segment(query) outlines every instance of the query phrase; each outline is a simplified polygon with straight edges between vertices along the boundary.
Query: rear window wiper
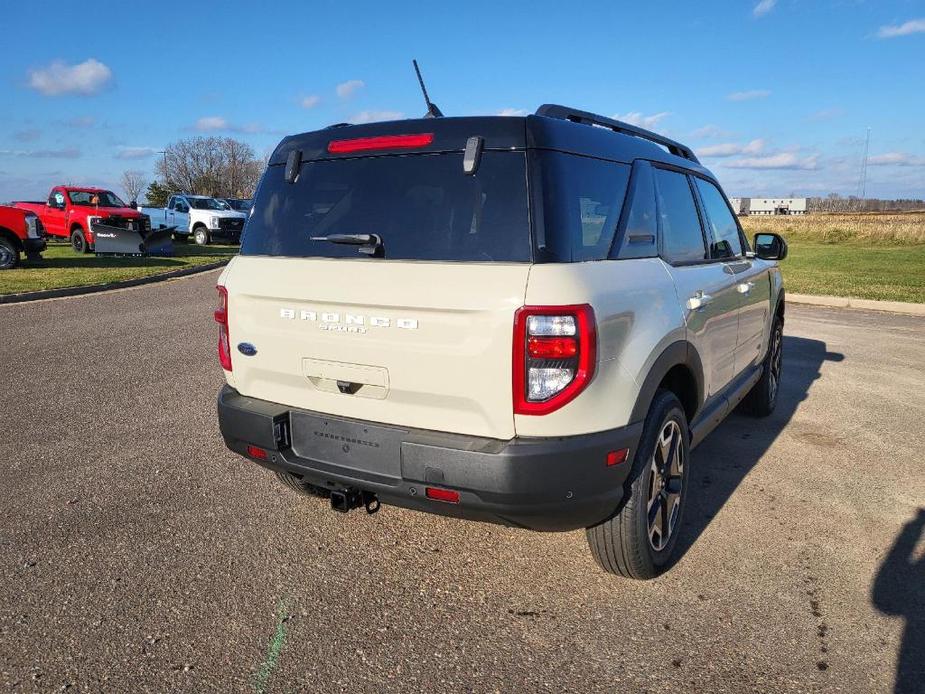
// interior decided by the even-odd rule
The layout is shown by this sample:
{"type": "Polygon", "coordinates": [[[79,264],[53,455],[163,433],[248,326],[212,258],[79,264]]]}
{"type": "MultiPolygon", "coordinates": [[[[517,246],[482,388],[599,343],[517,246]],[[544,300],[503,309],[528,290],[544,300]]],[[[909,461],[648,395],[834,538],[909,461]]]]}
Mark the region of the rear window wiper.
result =
{"type": "Polygon", "coordinates": [[[314,236],[309,239],[313,241],[323,241],[338,244],[359,246],[359,252],[368,255],[382,257],[383,243],[382,238],[377,234],[331,234],[326,236],[314,236]]]}

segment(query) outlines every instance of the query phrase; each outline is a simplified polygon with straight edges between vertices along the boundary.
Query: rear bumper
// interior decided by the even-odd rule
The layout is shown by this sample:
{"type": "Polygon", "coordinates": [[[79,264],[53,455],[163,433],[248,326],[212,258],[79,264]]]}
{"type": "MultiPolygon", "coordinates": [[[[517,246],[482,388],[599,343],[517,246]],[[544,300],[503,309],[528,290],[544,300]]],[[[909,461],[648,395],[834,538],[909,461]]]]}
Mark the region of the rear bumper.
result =
{"type": "MultiPolygon", "coordinates": [[[[571,530],[591,526],[611,516],[623,503],[625,486],[643,423],[602,432],[571,437],[499,440],[422,430],[374,425],[400,441],[396,449],[399,458],[390,468],[400,474],[381,474],[368,459],[357,469],[314,457],[311,449],[300,448],[302,455],[296,455],[291,446],[292,413],[314,415],[262,400],[243,396],[227,385],[218,395],[218,415],[221,432],[228,448],[270,469],[292,473],[317,486],[333,490],[354,489],[375,493],[383,503],[444,515],[546,531],[571,530]],[[459,504],[429,500],[425,495],[426,486],[459,491],[459,504]],[[628,461],[610,467],[606,465],[607,452],[629,448],[628,461]],[[247,445],[259,446],[269,453],[264,461],[247,456],[247,445]]],[[[358,444],[354,455],[381,456],[383,452],[358,444]]],[[[363,428],[365,423],[330,417],[339,426],[363,428]]]]}

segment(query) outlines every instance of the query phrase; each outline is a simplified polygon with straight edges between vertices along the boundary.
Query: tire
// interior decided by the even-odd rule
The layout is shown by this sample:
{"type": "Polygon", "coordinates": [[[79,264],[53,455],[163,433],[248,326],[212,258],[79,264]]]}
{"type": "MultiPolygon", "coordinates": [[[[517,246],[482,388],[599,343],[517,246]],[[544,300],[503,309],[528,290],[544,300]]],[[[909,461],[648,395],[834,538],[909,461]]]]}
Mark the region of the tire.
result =
{"type": "Polygon", "coordinates": [[[208,245],[211,241],[209,233],[207,229],[203,226],[199,226],[194,229],[193,234],[193,239],[197,245],[208,245]]]}
{"type": "Polygon", "coordinates": [[[71,233],[70,238],[71,246],[75,253],[82,254],[90,253],[90,248],[85,236],[83,229],[80,227],[76,227],[71,233]]]}
{"type": "Polygon", "coordinates": [[[0,270],[7,270],[16,268],[20,262],[20,252],[16,245],[8,238],[0,236],[0,270]]]}
{"type": "Polygon", "coordinates": [[[686,497],[689,489],[689,436],[687,419],[682,405],[672,391],[658,390],[646,417],[629,480],[629,493],[627,501],[617,514],[603,522],[586,530],[586,535],[593,558],[604,571],[628,578],[643,580],[652,579],[670,567],[682,523],[686,497]],[[650,523],[650,507],[653,511],[650,523]]]}
{"type": "Polygon", "coordinates": [[[782,362],[783,322],[779,316],[775,316],[771,330],[767,353],[763,362],[762,375],[741,403],[740,410],[745,414],[756,417],[767,417],[775,410],[782,371],[782,362]]]}
{"type": "Polygon", "coordinates": [[[303,481],[297,476],[285,472],[275,471],[277,477],[283,485],[299,494],[304,496],[326,498],[330,498],[330,492],[320,487],[303,481]]]}

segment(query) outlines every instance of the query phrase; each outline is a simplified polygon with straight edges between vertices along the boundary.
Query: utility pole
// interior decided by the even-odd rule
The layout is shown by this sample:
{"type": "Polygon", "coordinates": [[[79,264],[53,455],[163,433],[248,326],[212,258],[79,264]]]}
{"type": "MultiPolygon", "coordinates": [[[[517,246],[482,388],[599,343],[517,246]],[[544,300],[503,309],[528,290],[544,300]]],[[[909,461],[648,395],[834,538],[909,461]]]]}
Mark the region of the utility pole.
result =
{"type": "Polygon", "coordinates": [[[166,154],[167,154],[166,150],[156,152],[163,155],[164,169],[164,185],[167,186],[167,159],[166,154]]]}
{"type": "Polygon", "coordinates": [[[871,128],[867,127],[864,151],[858,185],[858,192],[859,204],[862,205],[866,195],[866,181],[869,153],[869,148],[871,128]]]}

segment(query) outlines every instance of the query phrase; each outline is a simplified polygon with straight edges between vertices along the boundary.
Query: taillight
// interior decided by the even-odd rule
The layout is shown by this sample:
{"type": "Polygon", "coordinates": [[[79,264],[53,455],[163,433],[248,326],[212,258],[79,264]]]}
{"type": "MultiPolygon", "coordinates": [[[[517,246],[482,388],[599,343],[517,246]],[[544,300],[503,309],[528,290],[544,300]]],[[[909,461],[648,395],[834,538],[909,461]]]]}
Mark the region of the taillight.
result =
{"type": "Polygon", "coordinates": [[[593,309],[587,304],[562,306],[524,306],[516,312],[513,343],[513,394],[514,412],[518,414],[541,415],[557,410],[576,397],[589,383],[594,372],[596,355],[596,333],[593,309]]]}
{"type": "Polygon", "coordinates": [[[214,319],[219,325],[218,354],[220,363],[223,369],[227,371],[232,371],[230,343],[228,324],[228,298],[226,286],[218,285],[217,290],[219,294],[219,305],[214,314],[214,319]]]}
{"type": "Polygon", "coordinates": [[[329,141],[327,149],[329,153],[336,154],[364,151],[414,148],[430,145],[433,141],[434,137],[433,133],[382,136],[329,141]]]}

